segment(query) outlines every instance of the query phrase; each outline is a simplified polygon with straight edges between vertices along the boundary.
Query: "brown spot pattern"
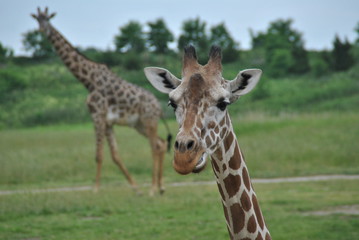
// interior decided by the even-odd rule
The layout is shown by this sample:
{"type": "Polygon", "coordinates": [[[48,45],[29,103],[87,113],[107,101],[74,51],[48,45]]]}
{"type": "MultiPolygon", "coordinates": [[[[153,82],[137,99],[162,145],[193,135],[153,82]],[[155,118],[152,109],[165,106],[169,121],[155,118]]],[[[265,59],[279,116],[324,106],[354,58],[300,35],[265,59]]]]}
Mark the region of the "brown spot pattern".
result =
{"type": "Polygon", "coordinates": [[[222,167],[224,173],[227,168],[226,164],[223,164],[222,167]]]}
{"type": "Polygon", "coordinates": [[[217,125],[214,130],[217,135],[219,132],[219,127],[217,125]]]}
{"type": "Polygon", "coordinates": [[[220,147],[218,148],[217,149],[214,153],[214,156],[220,160],[218,161],[223,161],[223,159],[222,148],[220,147]]]}
{"type": "Polygon", "coordinates": [[[205,138],[204,137],[206,133],[205,129],[202,129],[201,132],[201,138],[205,138]]]}
{"type": "Polygon", "coordinates": [[[220,135],[221,139],[224,139],[224,137],[227,132],[227,128],[225,127],[221,130],[220,135]]]}
{"type": "Polygon", "coordinates": [[[209,136],[206,137],[206,142],[208,148],[211,144],[211,140],[209,136]]]}
{"type": "Polygon", "coordinates": [[[92,105],[90,104],[89,103],[88,108],[90,112],[91,113],[95,113],[96,112],[96,108],[92,105]]]}
{"type": "Polygon", "coordinates": [[[252,205],[250,199],[250,198],[245,190],[244,190],[241,196],[240,200],[242,207],[245,211],[249,211],[251,209],[252,205]]]}
{"type": "Polygon", "coordinates": [[[241,157],[238,145],[236,145],[234,151],[233,155],[232,156],[229,161],[229,167],[232,169],[236,170],[240,168],[241,164],[241,157]]]}
{"type": "Polygon", "coordinates": [[[244,228],[245,222],[245,215],[243,210],[240,206],[239,203],[234,203],[230,208],[230,212],[232,213],[232,217],[233,229],[234,233],[238,233],[244,228]]]}
{"type": "Polygon", "coordinates": [[[227,152],[231,145],[233,141],[234,137],[232,132],[230,132],[224,141],[225,152],[227,152]]]}
{"type": "Polygon", "coordinates": [[[271,240],[271,238],[269,234],[270,233],[266,233],[265,240],[271,240]]]}
{"type": "Polygon", "coordinates": [[[255,216],[253,215],[249,218],[248,222],[247,227],[248,232],[253,233],[255,232],[257,228],[257,224],[255,218],[255,216]]]}
{"type": "Polygon", "coordinates": [[[263,240],[262,236],[260,232],[258,232],[258,234],[255,240],[263,240]]]}
{"type": "Polygon", "coordinates": [[[221,172],[220,171],[219,167],[216,162],[217,161],[213,161],[212,159],[212,164],[217,173],[221,172]]]}
{"type": "Polygon", "coordinates": [[[255,195],[256,194],[253,194],[252,199],[252,201],[256,217],[257,217],[257,220],[261,228],[262,230],[264,226],[264,224],[263,218],[259,207],[259,205],[257,199],[255,195]]]}
{"type": "Polygon", "coordinates": [[[208,123],[208,129],[211,129],[215,128],[216,125],[214,121],[210,121],[212,122],[208,123]]]}
{"type": "Polygon", "coordinates": [[[230,174],[222,181],[224,181],[225,187],[227,192],[229,196],[229,198],[233,197],[239,190],[241,183],[241,179],[239,175],[234,175],[230,174]]]}
{"type": "Polygon", "coordinates": [[[111,105],[115,105],[116,103],[116,99],[115,98],[112,98],[108,99],[108,104],[111,105]]]}
{"type": "Polygon", "coordinates": [[[244,183],[248,191],[250,191],[250,185],[251,187],[250,183],[249,176],[247,171],[245,167],[244,167],[242,171],[242,175],[244,183]]]}
{"type": "Polygon", "coordinates": [[[229,116],[227,114],[225,118],[226,120],[226,125],[229,126],[230,124],[229,116]]]}
{"type": "Polygon", "coordinates": [[[225,122],[225,117],[224,117],[219,124],[221,126],[223,126],[225,122]]]}
{"type": "Polygon", "coordinates": [[[215,135],[213,131],[212,130],[210,134],[213,141],[215,140],[215,135]]]}

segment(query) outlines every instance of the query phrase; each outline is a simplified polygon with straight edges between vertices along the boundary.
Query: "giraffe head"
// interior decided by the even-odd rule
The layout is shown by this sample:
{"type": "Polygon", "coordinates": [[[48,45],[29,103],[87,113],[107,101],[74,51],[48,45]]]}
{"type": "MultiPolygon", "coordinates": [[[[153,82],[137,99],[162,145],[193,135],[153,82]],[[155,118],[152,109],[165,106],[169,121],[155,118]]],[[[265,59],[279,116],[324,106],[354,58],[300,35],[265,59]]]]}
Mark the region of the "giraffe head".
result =
{"type": "Polygon", "coordinates": [[[169,105],[173,107],[179,127],[179,131],[176,137],[174,158],[173,165],[176,171],[181,174],[187,174],[191,172],[199,172],[204,169],[206,162],[207,155],[212,153],[217,149],[219,144],[227,135],[231,129],[231,123],[227,111],[227,106],[236,101],[240,96],[245,94],[252,90],[260,79],[261,74],[261,70],[257,69],[249,69],[241,71],[233,81],[225,80],[222,76],[221,51],[219,47],[213,46],[210,51],[208,64],[202,66],[197,61],[196,52],[194,46],[190,46],[185,48],[184,52],[182,74],[182,79],[178,79],[166,69],[154,67],[149,67],[145,68],[145,75],[155,88],[161,92],[169,94],[169,105]]]}
{"type": "Polygon", "coordinates": [[[47,6],[43,12],[41,12],[40,8],[37,8],[37,15],[35,14],[31,14],[31,16],[37,20],[39,24],[40,28],[40,32],[41,31],[47,34],[49,24],[49,20],[55,16],[57,14],[55,13],[50,14],[48,13],[48,9],[47,6]]]}

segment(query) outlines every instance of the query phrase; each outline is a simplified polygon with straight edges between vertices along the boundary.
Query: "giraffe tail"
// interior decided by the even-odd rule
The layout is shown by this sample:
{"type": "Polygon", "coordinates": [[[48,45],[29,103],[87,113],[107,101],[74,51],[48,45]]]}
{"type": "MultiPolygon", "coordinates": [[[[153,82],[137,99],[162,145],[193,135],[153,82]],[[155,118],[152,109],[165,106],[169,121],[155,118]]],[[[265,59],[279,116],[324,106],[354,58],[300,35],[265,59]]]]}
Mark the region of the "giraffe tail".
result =
{"type": "Polygon", "coordinates": [[[172,135],[169,133],[167,136],[167,151],[170,152],[171,148],[172,135]]]}
{"type": "Polygon", "coordinates": [[[165,126],[168,133],[167,138],[167,151],[168,153],[171,149],[172,133],[171,135],[169,127],[167,123],[163,117],[164,116],[161,116],[161,120],[162,120],[165,126]]]}

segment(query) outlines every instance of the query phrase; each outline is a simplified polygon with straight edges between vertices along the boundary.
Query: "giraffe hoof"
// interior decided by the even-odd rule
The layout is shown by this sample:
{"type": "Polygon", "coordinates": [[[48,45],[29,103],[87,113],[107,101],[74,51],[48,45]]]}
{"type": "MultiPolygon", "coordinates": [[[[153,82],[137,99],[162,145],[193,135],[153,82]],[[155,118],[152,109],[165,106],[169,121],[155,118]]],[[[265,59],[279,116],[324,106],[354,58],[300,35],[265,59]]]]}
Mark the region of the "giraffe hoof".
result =
{"type": "Polygon", "coordinates": [[[161,188],[160,191],[160,195],[163,195],[165,192],[165,188],[161,188]]]}

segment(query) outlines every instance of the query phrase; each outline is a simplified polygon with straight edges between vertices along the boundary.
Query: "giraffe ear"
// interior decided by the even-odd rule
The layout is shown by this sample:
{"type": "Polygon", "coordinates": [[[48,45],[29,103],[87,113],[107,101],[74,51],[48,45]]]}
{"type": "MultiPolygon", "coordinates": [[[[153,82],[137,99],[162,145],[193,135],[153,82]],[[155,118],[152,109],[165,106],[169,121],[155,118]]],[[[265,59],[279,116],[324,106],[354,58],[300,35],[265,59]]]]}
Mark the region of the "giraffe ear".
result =
{"type": "Polygon", "coordinates": [[[48,18],[49,19],[51,19],[56,16],[56,13],[52,13],[48,18]]]}
{"type": "Polygon", "coordinates": [[[230,98],[230,102],[233,102],[239,98],[239,97],[248,93],[255,87],[259,80],[261,76],[262,72],[260,69],[248,69],[241,71],[234,80],[230,81],[229,82],[229,86],[231,95],[230,98]]]}
{"type": "Polygon", "coordinates": [[[181,81],[167,70],[162,68],[154,67],[146,67],[144,70],[145,74],[147,78],[154,87],[158,90],[163,93],[168,93],[175,89],[176,87],[180,85],[181,81]]]}

